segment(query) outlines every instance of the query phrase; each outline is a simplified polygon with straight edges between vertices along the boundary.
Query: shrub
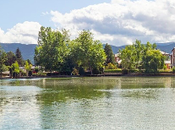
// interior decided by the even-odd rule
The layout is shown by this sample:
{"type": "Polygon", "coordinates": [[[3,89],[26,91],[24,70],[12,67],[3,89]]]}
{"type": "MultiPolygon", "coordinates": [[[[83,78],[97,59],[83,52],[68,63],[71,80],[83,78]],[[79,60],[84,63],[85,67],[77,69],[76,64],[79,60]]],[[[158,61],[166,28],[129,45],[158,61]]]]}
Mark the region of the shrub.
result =
{"type": "Polygon", "coordinates": [[[108,63],[108,65],[104,68],[109,69],[117,69],[116,65],[112,64],[113,63],[108,63]]]}
{"type": "Polygon", "coordinates": [[[39,76],[46,76],[46,73],[43,73],[42,69],[41,71],[40,69],[36,75],[39,76]]]}
{"type": "Polygon", "coordinates": [[[128,74],[129,72],[129,70],[127,69],[123,69],[122,72],[122,74],[128,74]]]}
{"type": "Polygon", "coordinates": [[[92,70],[93,74],[102,74],[103,72],[103,68],[95,68],[92,70]]]}
{"type": "Polygon", "coordinates": [[[73,68],[72,75],[79,75],[79,71],[75,68],[73,68]]]}
{"type": "Polygon", "coordinates": [[[25,71],[24,70],[20,70],[21,76],[27,76],[25,71]]]}
{"type": "Polygon", "coordinates": [[[107,73],[121,73],[123,71],[120,69],[105,69],[104,72],[107,73]]]}
{"type": "Polygon", "coordinates": [[[128,71],[131,73],[135,73],[140,71],[137,69],[132,69],[128,71]]]}
{"type": "Polygon", "coordinates": [[[35,72],[38,73],[39,69],[38,67],[35,67],[35,72]]]}
{"type": "Polygon", "coordinates": [[[163,68],[165,71],[167,68],[167,66],[165,64],[163,68]]]}
{"type": "Polygon", "coordinates": [[[171,72],[171,70],[167,69],[165,70],[163,69],[159,69],[158,72],[160,73],[164,73],[171,72]]]}
{"type": "Polygon", "coordinates": [[[173,73],[175,73],[175,67],[173,67],[172,70],[173,73]]]}

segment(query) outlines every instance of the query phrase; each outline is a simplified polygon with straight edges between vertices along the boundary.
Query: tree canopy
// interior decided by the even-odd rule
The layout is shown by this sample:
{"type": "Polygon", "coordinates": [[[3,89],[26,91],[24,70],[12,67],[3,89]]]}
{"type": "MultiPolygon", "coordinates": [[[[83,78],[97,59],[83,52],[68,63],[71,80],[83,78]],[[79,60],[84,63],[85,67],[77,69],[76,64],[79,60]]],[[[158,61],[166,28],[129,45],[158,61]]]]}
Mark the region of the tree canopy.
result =
{"type": "Polygon", "coordinates": [[[104,49],[107,57],[106,60],[106,66],[109,62],[110,63],[114,64],[115,62],[115,60],[113,52],[111,46],[107,43],[106,42],[105,47],[104,49]]]}
{"type": "Polygon", "coordinates": [[[18,62],[19,66],[23,66],[24,65],[22,56],[21,52],[19,48],[17,48],[16,53],[16,61],[18,62]]]}
{"type": "Polygon", "coordinates": [[[4,51],[1,47],[0,45],[0,72],[2,75],[2,71],[3,72],[5,67],[4,64],[6,60],[7,56],[6,58],[6,53],[4,51]]]}
{"type": "Polygon", "coordinates": [[[7,61],[6,59],[5,64],[6,66],[10,66],[16,61],[16,57],[15,54],[11,51],[6,53],[7,55],[7,61]]]}
{"type": "Polygon", "coordinates": [[[35,63],[38,65],[44,66],[46,70],[52,71],[55,70],[60,71],[67,70],[72,71],[73,67],[73,66],[79,68],[80,66],[84,68],[85,69],[90,69],[91,73],[94,68],[98,69],[103,67],[106,56],[104,52],[104,50],[100,41],[93,40],[93,36],[91,32],[83,30],[75,40],[70,41],[68,31],[64,30],[61,31],[63,32],[53,30],[49,27],[41,27],[40,30],[38,40],[38,47],[36,47],[35,52],[35,63]],[[64,67],[66,66],[67,68],[64,67]]]}
{"type": "Polygon", "coordinates": [[[164,57],[160,52],[160,50],[156,50],[156,44],[150,44],[148,41],[147,44],[140,44],[142,43],[138,40],[137,39],[133,45],[129,45],[124,48],[125,49],[120,50],[120,58],[122,61],[122,65],[123,69],[143,69],[146,71],[144,72],[153,73],[157,72],[158,69],[162,69],[164,65],[164,57]]]}
{"type": "Polygon", "coordinates": [[[67,54],[67,47],[64,39],[66,39],[61,32],[53,30],[49,27],[41,27],[39,32],[38,41],[38,45],[35,50],[35,64],[40,65],[45,67],[45,69],[50,71],[56,70],[60,67],[63,62],[65,57],[67,54]]]}
{"type": "Polygon", "coordinates": [[[93,36],[91,32],[83,30],[79,35],[80,36],[76,39],[75,40],[73,44],[72,54],[74,57],[74,61],[78,66],[79,68],[80,66],[83,67],[85,69],[90,69],[91,75],[93,70],[94,69],[98,69],[103,68],[106,57],[106,55],[105,53],[101,42],[97,40],[93,40],[93,36]]]}

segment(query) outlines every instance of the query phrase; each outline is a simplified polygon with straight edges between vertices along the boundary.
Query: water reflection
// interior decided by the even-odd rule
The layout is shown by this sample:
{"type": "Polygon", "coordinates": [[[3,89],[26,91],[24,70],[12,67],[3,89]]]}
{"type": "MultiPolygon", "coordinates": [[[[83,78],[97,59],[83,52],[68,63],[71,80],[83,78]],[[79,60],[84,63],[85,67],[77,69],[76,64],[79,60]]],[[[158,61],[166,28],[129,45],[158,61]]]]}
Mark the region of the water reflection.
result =
{"type": "Polygon", "coordinates": [[[146,77],[145,78],[133,77],[96,77],[92,78],[73,78],[51,79],[38,79],[26,80],[22,79],[18,80],[0,80],[0,129],[77,129],[103,129],[132,130],[140,129],[144,130],[151,129],[164,129],[169,130],[175,127],[175,120],[173,115],[175,114],[175,91],[174,87],[175,83],[174,77],[154,77],[150,78],[146,77]]]}
{"type": "Polygon", "coordinates": [[[100,80],[101,81],[90,79],[82,79],[60,80],[53,80],[51,84],[49,81],[49,84],[46,85],[47,82],[48,83],[48,79],[46,79],[46,83],[45,84],[40,84],[39,87],[44,88],[45,88],[40,95],[37,95],[37,99],[40,100],[44,100],[42,101],[46,104],[50,104],[54,102],[64,102],[68,100],[72,100],[89,99],[93,99],[103,97],[105,96],[105,93],[97,90],[101,89],[110,89],[114,88],[116,83],[115,84],[104,81],[104,79],[100,80]]]}

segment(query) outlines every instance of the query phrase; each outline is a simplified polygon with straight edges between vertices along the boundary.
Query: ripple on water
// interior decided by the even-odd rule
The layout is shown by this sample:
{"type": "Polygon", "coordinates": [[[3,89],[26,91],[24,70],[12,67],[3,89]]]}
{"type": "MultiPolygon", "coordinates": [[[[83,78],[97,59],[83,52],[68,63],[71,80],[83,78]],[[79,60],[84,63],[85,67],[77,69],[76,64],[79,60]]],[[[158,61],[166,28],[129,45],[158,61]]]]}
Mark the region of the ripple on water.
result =
{"type": "MultiPolygon", "coordinates": [[[[159,87],[145,87],[148,83],[150,85],[148,81],[154,82],[154,79],[146,79],[138,78],[146,83],[143,88],[136,86],[138,81],[136,82],[130,79],[126,79],[125,84],[125,89],[119,89],[123,87],[119,86],[120,82],[114,78],[110,79],[109,83],[103,80],[95,78],[95,86],[87,86],[94,84],[89,82],[94,80],[92,78],[87,80],[88,84],[83,86],[83,83],[75,85],[77,79],[63,81],[52,79],[52,81],[46,80],[37,81],[36,84],[42,84],[42,86],[32,86],[22,85],[17,86],[13,85],[0,86],[0,129],[57,129],[86,130],[90,129],[95,130],[99,129],[104,130],[108,129],[113,130],[171,130],[175,128],[175,89],[173,88],[163,88],[164,83],[159,87]],[[127,87],[126,82],[134,84],[132,90],[127,87]]],[[[160,81],[169,85],[169,78],[164,80],[160,81]]],[[[158,79],[156,77],[156,83],[158,79]]]]}

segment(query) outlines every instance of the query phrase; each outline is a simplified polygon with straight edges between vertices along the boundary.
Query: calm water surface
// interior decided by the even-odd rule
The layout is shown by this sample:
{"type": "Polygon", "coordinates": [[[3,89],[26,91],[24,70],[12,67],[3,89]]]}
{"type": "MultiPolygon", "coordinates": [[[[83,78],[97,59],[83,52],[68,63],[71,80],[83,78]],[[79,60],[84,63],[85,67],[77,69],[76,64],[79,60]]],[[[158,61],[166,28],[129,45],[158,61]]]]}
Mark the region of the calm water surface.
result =
{"type": "Polygon", "coordinates": [[[175,129],[175,77],[154,77],[150,78],[130,77],[95,77],[93,78],[73,78],[51,79],[38,79],[26,80],[22,79],[0,80],[0,129],[47,129],[70,130],[171,130],[175,129]]]}

